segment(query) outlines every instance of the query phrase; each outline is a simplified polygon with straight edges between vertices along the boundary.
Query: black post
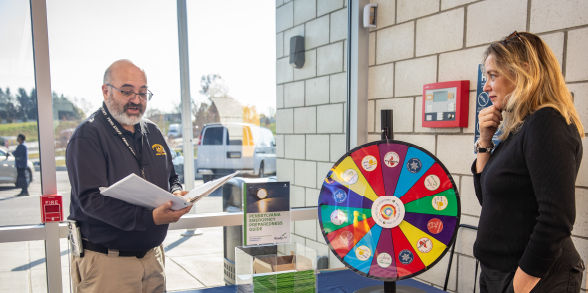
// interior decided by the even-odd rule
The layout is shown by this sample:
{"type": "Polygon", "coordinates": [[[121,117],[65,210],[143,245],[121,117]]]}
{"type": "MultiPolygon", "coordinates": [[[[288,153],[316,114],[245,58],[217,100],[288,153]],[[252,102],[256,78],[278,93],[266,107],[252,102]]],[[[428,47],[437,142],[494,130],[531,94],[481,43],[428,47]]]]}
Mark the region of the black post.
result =
{"type": "Polygon", "coordinates": [[[393,110],[389,109],[385,110],[381,110],[381,139],[384,140],[392,140],[393,138],[393,110]]]}
{"type": "Polygon", "coordinates": [[[384,292],[387,293],[396,293],[396,282],[392,281],[385,281],[384,284],[384,292]]]}
{"type": "MultiPolygon", "coordinates": [[[[388,109],[386,110],[381,110],[381,140],[393,140],[393,110],[388,109]]],[[[384,281],[384,293],[396,293],[396,282],[390,281],[384,281]]]]}

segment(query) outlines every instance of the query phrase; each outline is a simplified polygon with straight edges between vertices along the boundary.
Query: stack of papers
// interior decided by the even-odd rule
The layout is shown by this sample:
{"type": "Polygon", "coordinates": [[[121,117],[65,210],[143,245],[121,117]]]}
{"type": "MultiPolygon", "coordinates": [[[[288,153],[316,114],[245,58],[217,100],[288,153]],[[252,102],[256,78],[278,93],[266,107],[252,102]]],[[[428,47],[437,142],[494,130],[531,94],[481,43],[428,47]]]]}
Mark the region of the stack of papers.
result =
{"type": "Polygon", "coordinates": [[[101,186],[100,191],[102,195],[116,198],[132,204],[148,208],[155,208],[167,202],[172,201],[172,210],[178,210],[192,205],[197,201],[213,192],[240,172],[238,171],[223,177],[206,183],[196,187],[190,191],[184,197],[175,196],[169,192],[133,173],[124,178],[107,188],[101,186]]]}

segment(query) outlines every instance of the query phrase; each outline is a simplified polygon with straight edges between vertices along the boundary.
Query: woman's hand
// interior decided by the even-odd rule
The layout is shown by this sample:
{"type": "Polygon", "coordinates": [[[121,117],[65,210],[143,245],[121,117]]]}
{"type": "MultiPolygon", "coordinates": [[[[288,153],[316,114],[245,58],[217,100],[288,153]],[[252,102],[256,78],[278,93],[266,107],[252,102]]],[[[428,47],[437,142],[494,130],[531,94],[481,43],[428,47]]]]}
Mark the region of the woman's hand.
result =
{"type": "Polygon", "coordinates": [[[517,293],[526,293],[531,291],[536,285],[540,280],[540,278],[532,276],[526,273],[519,267],[518,266],[513,279],[513,284],[514,292],[517,293]]]}
{"type": "Polygon", "coordinates": [[[501,111],[497,109],[494,105],[488,107],[481,110],[478,116],[480,136],[479,141],[481,147],[487,147],[491,145],[492,137],[496,132],[502,120],[502,115],[501,111]]]}
{"type": "MultiPolygon", "coordinates": [[[[502,120],[502,112],[493,105],[488,107],[481,110],[478,115],[478,119],[480,135],[478,142],[479,147],[484,147],[486,148],[492,146],[492,137],[496,132],[502,120]]],[[[490,157],[489,151],[484,153],[478,153],[476,163],[476,169],[477,173],[481,173],[483,170],[490,157]]]]}

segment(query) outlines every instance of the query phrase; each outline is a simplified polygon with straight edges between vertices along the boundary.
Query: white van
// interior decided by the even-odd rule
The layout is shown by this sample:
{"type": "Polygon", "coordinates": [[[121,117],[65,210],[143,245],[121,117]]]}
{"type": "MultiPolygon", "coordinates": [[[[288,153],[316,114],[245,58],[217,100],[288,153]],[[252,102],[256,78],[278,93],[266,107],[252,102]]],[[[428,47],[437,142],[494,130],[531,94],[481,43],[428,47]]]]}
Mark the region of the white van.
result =
{"type": "Polygon", "coordinates": [[[246,123],[212,123],[204,126],[200,136],[197,157],[197,173],[203,176],[203,180],[206,182],[218,177],[229,174],[237,170],[257,176],[262,177],[266,174],[271,174],[276,172],[276,146],[273,134],[269,129],[246,123]]]}

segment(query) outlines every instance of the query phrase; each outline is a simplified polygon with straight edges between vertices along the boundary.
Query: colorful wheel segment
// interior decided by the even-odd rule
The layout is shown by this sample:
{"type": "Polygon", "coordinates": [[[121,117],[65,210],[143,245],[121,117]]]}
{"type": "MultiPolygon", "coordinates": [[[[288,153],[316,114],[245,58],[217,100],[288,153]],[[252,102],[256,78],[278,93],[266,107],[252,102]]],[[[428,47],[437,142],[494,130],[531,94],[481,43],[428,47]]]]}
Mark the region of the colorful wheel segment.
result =
{"type": "Polygon", "coordinates": [[[412,277],[429,269],[445,254],[455,239],[460,217],[460,202],[456,186],[449,172],[435,156],[420,147],[400,141],[378,141],[355,148],[342,157],[331,169],[324,180],[318,202],[319,221],[324,238],[335,255],[349,268],[364,276],[387,281],[393,281],[412,277]]]}

